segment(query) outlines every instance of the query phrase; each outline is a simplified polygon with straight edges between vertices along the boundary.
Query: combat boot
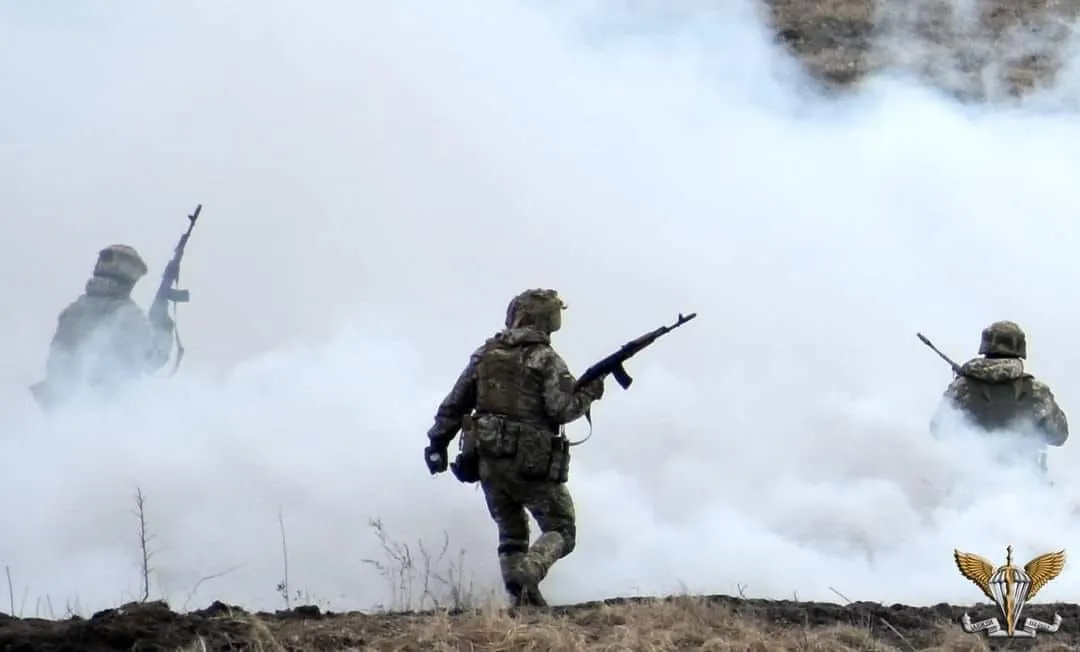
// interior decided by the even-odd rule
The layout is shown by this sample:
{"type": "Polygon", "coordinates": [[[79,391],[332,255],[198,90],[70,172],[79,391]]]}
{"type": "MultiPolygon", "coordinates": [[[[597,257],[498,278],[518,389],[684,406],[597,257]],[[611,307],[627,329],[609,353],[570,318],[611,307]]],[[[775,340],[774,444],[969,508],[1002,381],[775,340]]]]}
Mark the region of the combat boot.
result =
{"type": "Polygon", "coordinates": [[[527,556],[524,556],[508,574],[505,585],[513,606],[523,606],[546,607],[547,603],[539,589],[539,575],[527,556]]]}
{"type": "Polygon", "coordinates": [[[512,580],[505,585],[510,598],[511,606],[516,607],[547,607],[548,604],[539,589],[538,585],[523,585],[512,580]]]}

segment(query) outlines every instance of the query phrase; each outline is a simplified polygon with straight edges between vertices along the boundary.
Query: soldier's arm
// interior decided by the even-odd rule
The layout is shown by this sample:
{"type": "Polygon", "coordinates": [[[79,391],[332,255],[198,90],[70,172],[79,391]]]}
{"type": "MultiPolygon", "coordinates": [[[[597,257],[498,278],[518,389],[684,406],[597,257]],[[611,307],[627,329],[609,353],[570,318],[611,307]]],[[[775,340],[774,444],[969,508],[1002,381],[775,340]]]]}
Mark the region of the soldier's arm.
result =
{"type": "Polygon", "coordinates": [[[940,400],[930,422],[930,433],[936,439],[940,439],[942,434],[941,430],[949,413],[956,409],[956,402],[966,384],[966,380],[962,377],[957,377],[947,387],[940,400]]]}
{"type": "Polygon", "coordinates": [[[173,321],[167,315],[161,323],[151,320],[132,302],[124,311],[121,327],[125,334],[125,340],[132,349],[132,359],[139,360],[145,372],[150,373],[158,370],[167,363],[171,355],[173,328],[173,321]]]}
{"type": "Polygon", "coordinates": [[[75,356],[79,347],[82,334],[80,330],[81,308],[77,300],[68,305],[58,316],[56,329],[50,343],[46,363],[46,377],[52,379],[62,377],[70,373],[75,365],[75,356]]]}
{"type": "Polygon", "coordinates": [[[602,395],[603,389],[602,380],[587,387],[574,391],[575,378],[570,372],[564,360],[551,347],[545,347],[539,351],[539,365],[543,371],[544,385],[543,393],[545,410],[549,418],[556,423],[561,424],[572,422],[585,414],[593,402],[602,395]]]}
{"type": "Polygon", "coordinates": [[[427,434],[431,444],[441,447],[448,447],[462,426],[463,417],[473,410],[476,404],[478,391],[477,380],[477,368],[482,350],[482,346],[471,355],[468,363],[457,379],[452,388],[437,408],[433,424],[427,434]]]}
{"type": "Polygon", "coordinates": [[[165,316],[161,323],[148,322],[150,334],[147,350],[147,369],[154,372],[165,365],[170,359],[172,350],[175,325],[171,317],[165,316]]]}
{"type": "Polygon", "coordinates": [[[1067,417],[1047,385],[1036,380],[1033,386],[1033,398],[1035,399],[1036,425],[1042,433],[1047,444],[1054,446],[1063,446],[1069,435],[1067,417]]]}

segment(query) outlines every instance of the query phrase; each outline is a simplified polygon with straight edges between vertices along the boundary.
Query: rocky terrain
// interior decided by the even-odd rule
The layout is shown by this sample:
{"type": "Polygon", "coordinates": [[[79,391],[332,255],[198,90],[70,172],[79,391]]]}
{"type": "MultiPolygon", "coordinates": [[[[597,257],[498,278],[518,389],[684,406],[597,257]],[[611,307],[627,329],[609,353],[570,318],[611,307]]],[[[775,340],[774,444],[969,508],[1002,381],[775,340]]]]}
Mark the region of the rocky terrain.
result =
{"type": "Polygon", "coordinates": [[[778,40],[786,45],[818,80],[834,90],[848,89],[873,73],[888,69],[921,78],[962,99],[979,101],[1015,98],[1038,88],[1053,84],[1067,50],[1080,4],[1072,0],[811,0],[766,0],[768,15],[774,24],[778,40]]]}

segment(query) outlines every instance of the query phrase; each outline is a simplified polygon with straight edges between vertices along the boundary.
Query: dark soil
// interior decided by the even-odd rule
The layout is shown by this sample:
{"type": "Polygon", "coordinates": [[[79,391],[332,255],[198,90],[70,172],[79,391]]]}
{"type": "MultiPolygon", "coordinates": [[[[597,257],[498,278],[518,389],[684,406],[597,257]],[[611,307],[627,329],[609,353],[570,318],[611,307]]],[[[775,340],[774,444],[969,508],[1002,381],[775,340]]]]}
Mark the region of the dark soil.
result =
{"type": "MultiPolygon", "coordinates": [[[[0,617],[0,650],[7,652],[77,652],[207,650],[306,650],[389,649],[389,640],[397,640],[394,649],[400,649],[401,634],[432,618],[431,614],[327,614],[312,606],[274,613],[250,614],[241,609],[217,602],[206,609],[181,615],[173,612],[163,602],[133,603],[94,614],[89,620],[76,617],[61,621],[0,617]]],[[[975,621],[998,615],[992,606],[961,607],[942,604],[932,607],[889,606],[864,602],[847,605],[807,602],[754,600],[723,596],[706,596],[698,600],[717,605],[739,620],[759,622],[763,631],[817,630],[841,625],[872,632],[872,638],[900,649],[921,650],[943,645],[946,639],[956,642],[961,618],[967,610],[975,621]]],[[[584,629],[595,628],[598,639],[605,634],[601,630],[620,626],[620,606],[657,604],[657,599],[625,598],[546,609],[517,614],[516,626],[549,627],[560,622],[584,629]]],[[[1064,618],[1058,633],[1041,633],[1038,638],[1063,650],[1080,647],[1080,605],[1068,604],[1030,605],[1023,614],[1052,623],[1055,612],[1064,618]]],[[[449,623],[478,616],[467,614],[449,615],[449,623]]],[[[988,640],[981,634],[967,635],[980,646],[988,640]]],[[[1007,642],[994,641],[990,649],[998,649],[1007,642]]]]}

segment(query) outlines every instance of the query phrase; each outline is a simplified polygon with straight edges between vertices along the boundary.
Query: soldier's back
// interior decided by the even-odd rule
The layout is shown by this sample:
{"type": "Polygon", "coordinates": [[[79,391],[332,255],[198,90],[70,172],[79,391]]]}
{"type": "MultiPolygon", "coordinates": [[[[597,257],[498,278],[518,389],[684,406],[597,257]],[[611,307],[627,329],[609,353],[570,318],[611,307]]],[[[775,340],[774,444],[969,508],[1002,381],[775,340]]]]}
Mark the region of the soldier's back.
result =
{"type": "Polygon", "coordinates": [[[975,358],[962,365],[960,375],[954,382],[950,390],[952,400],[975,424],[989,431],[1004,429],[1017,421],[1035,418],[1035,379],[1025,371],[1020,360],[975,358]]]}

